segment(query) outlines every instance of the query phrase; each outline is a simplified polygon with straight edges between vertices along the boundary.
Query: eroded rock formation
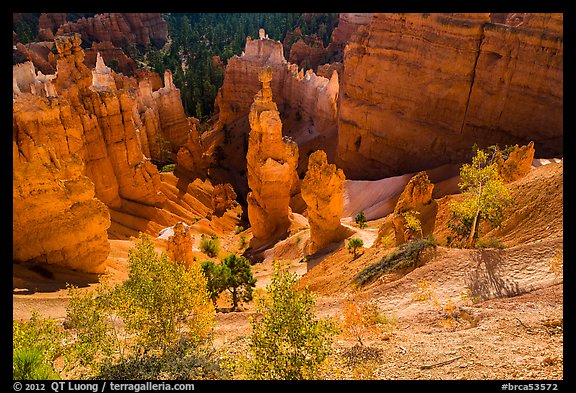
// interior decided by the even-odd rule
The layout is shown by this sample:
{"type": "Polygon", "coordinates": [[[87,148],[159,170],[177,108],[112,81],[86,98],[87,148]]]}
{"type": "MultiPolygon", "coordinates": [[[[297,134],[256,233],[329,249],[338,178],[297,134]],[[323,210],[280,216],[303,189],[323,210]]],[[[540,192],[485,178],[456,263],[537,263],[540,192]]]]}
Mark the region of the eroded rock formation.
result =
{"type": "Polygon", "coordinates": [[[232,186],[228,183],[224,184],[219,184],[215,185],[212,194],[211,203],[213,208],[216,215],[220,215],[224,214],[227,210],[235,206],[237,196],[232,186]]]}
{"type": "MultiPolygon", "coordinates": [[[[87,271],[100,270],[108,252],[107,227],[117,236],[134,235],[135,230],[150,233],[179,221],[192,222],[199,213],[210,211],[210,194],[201,197],[206,206],[201,209],[192,208],[194,198],[171,175],[169,184],[161,183],[161,176],[149,159],[148,132],[172,135],[171,128],[181,120],[161,115],[162,106],[177,106],[171,99],[161,101],[164,94],[180,98],[169,79],[167,88],[145,91],[140,89],[136,80],[116,73],[108,67],[99,55],[94,70],[86,68],[80,35],[56,36],[55,43],[58,53],[56,76],[38,73],[31,62],[15,65],[13,71],[14,198],[15,202],[15,260],[54,263],[87,271]],[[31,242],[30,251],[25,250],[24,241],[31,242]],[[51,230],[51,223],[59,227],[51,230]],[[34,214],[41,220],[37,223],[34,214]]],[[[193,141],[199,142],[197,134],[183,131],[188,150],[194,149],[193,141]]],[[[182,113],[185,125],[190,120],[182,113]]]]}
{"type": "Polygon", "coordinates": [[[167,24],[160,13],[102,13],[93,17],[83,18],[75,22],[68,22],[60,26],[55,35],[60,35],[68,33],[80,33],[83,40],[89,43],[96,41],[100,42],[107,41],[111,42],[117,47],[121,47],[129,43],[133,43],[145,46],[151,44],[161,47],[167,40],[168,35],[167,24]]]}
{"type": "Polygon", "coordinates": [[[188,265],[193,263],[194,259],[192,247],[193,247],[193,240],[186,224],[182,222],[178,222],[173,227],[174,234],[167,240],[167,254],[173,261],[182,263],[188,265]]]}
{"type": "Polygon", "coordinates": [[[226,155],[222,165],[231,175],[220,181],[232,183],[242,199],[246,197],[248,189],[244,175],[246,171],[244,156],[246,152],[250,127],[248,115],[254,96],[260,88],[257,71],[264,66],[271,68],[273,76],[271,87],[287,136],[291,137],[298,145],[300,151],[298,167],[302,178],[307,167],[308,153],[321,147],[327,152],[329,159],[333,158],[337,141],[336,118],[339,81],[337,73],[331,74],[330,79],[317,76],[311,69],[306,73],[296,65],[288,63],[283,56],[282,43],[265,38],[260,39],[247,39],[244,55],[231,57],[227,64],[223,86],[218,93],[215,104],[215,112],[216,126],[209,132],[202,135],[205,148],[211,151],[220,145],[226,155]]]}
{"type": "Polygon", "coordinates": [[[326,62],[329,55],[322,41],[314,36],[304,36],[298,27],[294,32],[287,33],[282,45],[286,48],[288,43],[287,54],[287,58],[290,63],[296,64],[301,68],[316,70],[319,65],[326,62]]]}
{"type": "Polygon", "coordinates": [[[331,78],[333,74],[334,70],[335,71],[340,75],[342,73],[343,69],[343,63],[339,62],[333,62],[335,63],[330,63],[324,64],[318,67],[316,73],[319,77],[320,76],[327,78],[331,78]]]}
{"type": "Polygon", "coordinates": [[[127,76],[134,76],[137,68],[134,60],[127,56],[122,49],[116,47],[110,42],[93,42],[90,49],[85,50],[85,64],[90,68],[94,68],[97,60],[97,55],[100,54],[106,64],[111,65],[115,63],[114,70],[120,72],[127,76]]]}
{"type": "Polygon", "coordinates": [[[67,13],[41,13],[38,20],[38,38],[42,40],[53,40],[56,29],[63,24],[66,23],[67,13]]]}
{"type": "Polygon", "coordinates": [[[520,147],[516,144],[513,151],[511,151],[506,159],[503,158],[501,152],[498,152],[495,160],[498,165],[498,171],[504,182],[508,183],[519,179],[525,176],[530,171],[534,157],[535,151],[533,142],[528,143],[530,144],[520,147]]]}
{"type": "Polygon", "coordinates": [[[398,200],[393,213],[393,223],[397,245],[404,243],[413,236],[420,236],[429,233],[428,225],[429,219],[430,211],[435,215],[437,207],[437,204],[432,197],[434,186],[430,181],[426,172],[420,172],[411,178],[398,200]],[[407,232],[406,219],[403,214],[409,211],[421,224],[423,234],[413,233],[407,232]]]}
{"type": "Polygon", "coordinates": [[[298,146],[292,141],[282,136],[282,125],[277,107],[272,98],[272,90],[270,84],[273,74],[271,68],[262,68],[258,75],[262,88],[255,96],[250,111],[249,119],[251,128],[248,147],[247,159],[247,167],[248,185],[251,190],[247,197],[248,207],[248,215],[254,236],[253,241],[254,245],[260,245],[286,231],[290,224],[290,217],[291,211],[289,206],[291,190],[296,184],[298,180],[296,169],[298,158],[298,146]]]}
{"type": "MultiPolygon", "coordinates": [[[[65,157],[72,153],[78,153],[85,163],[85,173],[94,182],[96,196],[108,206],[114,208],[121,208],[121,198],[152,206],[161,203],[165,198],[158,192],[159,182],[159,175],[155,167],[144,158],[133,119],[134,96],[130,91],[116,89],[111,70],[101,62],[93,73],[84,65],[80,36],[58,36],[55,43],[59,51],[59,58],[57,62],[58,73],[53,82],[57,97],[42,99],[45,94],[34,94],[31,88],[19,88],[24,93],[17,96],[14,103],[14,115],[17,132],[30,138],[36,143],[44,143],[55,148],[57,157],[65,157]]],[[[14,72],[16,80],[19,72],[14,72]]]]}
{"type": "Polygon", "coordinates": [[[374,179],[422,170],[448,163],[466,161],[475,142],[481,148],[494,144],[527,143],[529,138],[534,140],[537,151],[544,156],[562,155],[562,59],[562,14],[526,14],[520,26],[514,27],[490,22],[490,14],[471,14],[375,14],[368,28],[360,28],[347,47],[341,84],[338,127],[338,164],[350,179],[374,179]]]}
{"type": "Polygon", "coordinates": [[[20,133],[16,133],[13,146],[13,260],[17,262],[34,262],[57,265],[92,273],[103,273],[104,263],[109,253],[110,248],[106,232],[111,223],[108,208],[96,198],[92,181],[84,175],[83,162],[77,154],[72,154],[64,158],[58,158],[53,148],[40,144],[36,144],[30,138],[22,138],[20,133]]]}
{"type": "Polygon", "coordinates": [[[177,169],[191,177],[198,177],[205,174],[209,163],[208,159],[204,154],[204,150],[199,135],[198,124],[186,117],[180,95],[180,91],[173,83],[170,71],[166,71],[164,77],[164,86],[154,91],[152,86],[156,79],[152,76],[141,75],[139,83],[135,109],[137,113],[134,117],[140,133],[140,137],[143,148],[144,154],[159,161],[166,161],[173,156],[176,160],[177,169]]]}
{"type": "Polygon", "coordinates": [[[313,254],[322,249],[330,243],[342,239],[345,231],[340,222],[343,208],[343,199],[345,176],[342,170],[337,168],[334,164],[328,164],[325,151],[319,150],[311,155],[308,162],[308,170],[301,184],[302,197],[306,203],[310,232],[310,238],[306,248],[307,254],[313,254]]]}
{"type": "Polygon", "coordinates": [[[13,51],[13,64],[23,63],[30,60],[38,70],[45,74],[54,74],[56,70],[56,58],[52,52],[54,44],[53,42],[32,42],[27,44],[17,43],[15,45],[15,51],[13,51]]]}
{"type": "Polygon", "coordinates": [[[283,108],[288,107],[300,110],[302,116],[310,116],[315,123],[330,120],[334,121],[336,114],[336,101],[338,93],[338,80],[333,81],[327,78],[319,77],[310,71],[305,73],[295,65],[287,62],[284,57],[281,43],[267,38],[253,40],[248,37],[242,57],[234,56],[228,62],[223,86],[219,92],[216,102],[220,123],[229,125],[248,114],[254,96],[260,88],[260,84],[258,80],[258,70],[265,66],[270,67],[273,75],[271,86],[277,105],[283,108]],[[303,105],[303,101],[307,101],[308,106],[303,105]]]}

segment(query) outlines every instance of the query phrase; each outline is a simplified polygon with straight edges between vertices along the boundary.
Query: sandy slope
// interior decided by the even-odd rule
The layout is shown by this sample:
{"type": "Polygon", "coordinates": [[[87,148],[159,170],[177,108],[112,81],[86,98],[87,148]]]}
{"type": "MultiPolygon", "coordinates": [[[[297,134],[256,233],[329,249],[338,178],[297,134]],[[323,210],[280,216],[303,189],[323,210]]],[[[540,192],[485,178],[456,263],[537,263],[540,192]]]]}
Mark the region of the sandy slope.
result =
{"type": "MultiPolygon", "coordinates": [[[[408,182],[416,173],[408,174],[370,181],[364,180],[346,180],[344,190],[344,205],[342,217],[353,217],[359,212],[363,210],[368,220],[373,220],[384,217],[393,211],[399,196],[408,182]]],[[[445,165],[425,171],[435,186],[433,194],[433,198],[439,198],[446,195],[455,193],[459,191],[457,184],[459,180],[459,165],[445,165]]]]}
{"type": "MultiPolygon", "coordinates": [[[[552,274],[549,264],[555,254],[563,249],[562,205],[563,167],[561,162],[534,168],[525,178],[509,185],[515,201],[506,213],[508,217],[501,228],[486,235],[494,236],[506,244],[506,249],[462,250],[440,246],[428,255],[423,266],[384,276],[364,288],[357,288],[350,283],[360,270],[383,257],[391,248],[374,247],[364,249],[360,257],[353,259],[341,241],[325,253],[302,261],[302,248],[310,231],[305,227],[295,228],[287,239],[277,244],[262,262],[252,266],[260,292],[271,279],[274,259],[279,260],[282,267],[302,276],[299,283],[316,293],[318,315],[340,318],[343,302],[352,299],[361,299],[375,303],[394,320],[386,334],[369,334],[364,341],[367,346],[382,349],[381,359],[369,374],[375,379],[562,379],[562,323],[563,319],[562,290],[563,277],[552,274]],[[453,327],[441,326],[442,316],[437,305],[414,301],[413,296],[421,279],[432,281],[437,299],[443,305],[450,299],[468,314],[468,318],[457,318],[453,327]],[[475,304],[462,301],[461,294],[468,289],[479,299],[475,304]],[[448,364],[434,365],[449,360],[448,364]]],[[[51,318],[65,317],[66,298],[65,282],[72,282],[88,291],[96,282],[95,276],[51,268],[37,269],[21,265],[14,265],[14,319],[28,318],[32,308],[51,318]]],[[[246,336],[250,334],[249,316],[254,315],[254,303],[249,303],[238,313],[217,313],[216,345],[243,352],[246,348],[246,336]]],[[[108,260],[108,272],[115,281],[125,279],[127,272],[127,253],[134,240],[111,240],[112,251],[108,260]]],[[[203,227],[201,220],[197,231],[212,230],[220,234],[225,251],[237,251],[240,234],[249,234],[249,230],[236,234],[230,231],[230,222],[203,227]]],[[[363,238],[368,247],[374,241],[379,225],[388,219],[370,221],[367,229],[359,230],[348,217],[343,223],[356,231],[354,236],[363,238]]],[[[446,235],[447,204],[452,195],[437,200],[439,205],[435,235],[440,238],[446,235]]],[[[338,352],[354,346],[353,340],[339,336],[336,345],[338,352]]],[[[341,366],[341,378],[354,378],[355,374],[349,367],[341,366]]],[[[227,307],[227,298],[222,298],[218,305],[227,307]]],[[[164,248],[160,240],[157,249],[164,248]]]]}

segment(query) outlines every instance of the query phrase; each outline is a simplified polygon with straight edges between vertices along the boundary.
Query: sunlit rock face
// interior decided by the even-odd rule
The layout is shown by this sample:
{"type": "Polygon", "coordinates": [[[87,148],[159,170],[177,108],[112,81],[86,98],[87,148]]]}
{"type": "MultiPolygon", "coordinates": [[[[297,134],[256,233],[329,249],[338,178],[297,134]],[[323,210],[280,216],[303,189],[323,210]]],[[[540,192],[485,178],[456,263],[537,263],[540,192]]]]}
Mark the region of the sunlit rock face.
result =
{"type": "Polygon", "coordinates": [[[63,158],[56,157],[55,149],[37,144],[17,132],[13,144],[13,261],[18,262],[34,262],[61,266],[91,273],[103,273],[105,261],[110,251],[110,247],[106,231],[110,225],[110,217],[108,209],[105,204],[95,198],[94,185],[90,179],[84,175],[84,164],[76,153],[63,158]]]}
{"type": "Polygon", "coordinates": [[[418,236],[428,232],[426,228],[422,228],[422,234],[411,234],[407,231],[406,220],[403,214],[409,212],[420,222],[425,221],[429,212],[432,211],[434,215],[437,204],[432,197],[434,186],[430,181],[426,172],[421,172],[412,177],[404,189],[398,200],[393,213],[393,223],[396,241],[398,245],[408,241],[411,235],[418,236]]]}
{"type": "Polygon", "coordinates": [[[276,105],[272,99],[272,90],[270,86],[272,79],[272,70],[264,67],[258,75],[263,88],[255,95],[249,116],[251,128],[248,147],[247,160],[248,185],[251,190],[247,197],[248,205],[248,215],[254,237],[254,243],[261,243],[287,230],[290,224],[290,191],[298,180],[296,169],[298,158],[298,149],[297,144],[282,137],[282,125],[276,105]]]}
{"type": "Polygon", "coordinates": [[[310,225],[310,237],[307,247],[307,252],[312,255],[333,241],[340,240],[344,231],[340,221],[343,209],[343,200],[345,177],[343,171],[327,161],[326,152],[319,150],[311,155],[308,162],[308,170],[301,184],[302,197],[307,205],[308,220],[310,225]]]}
{"type": "Polygon", "coordinates": [[[218,184],[214,187],[211,198],[211,203],[214,210],[215,214],[220,215],[224,214],[228,210],[236,205],[236,198],[237,196],[232,186],[228,183],[224,184],[218,184]]]}
{"type": "Polygon", "coordinates": [[[100,56],[93,71],[85,67],[80,35],[56,36],[55,43],[58,52],[57,75],[34,74],[32,62],[16,65],[13,72],[13,101],[14,249],[14,260],[52,263],[92,272],[101,270],[109,249],[106,232],[111,223],[109,209],[122,210],[124,201],[143,206],[160,206],[166,198],[160,191],[160,176],[155,166],[143,155],[141,142],[134,121],[135,94],[130,81],[117,78],[100,56]]]}
{"type": "Polygon", "coordinates": [[[533,140],[537,152],[545,156],[562,155],[563,39],[561,14],[524,14],[522,24],[514,26],[491,22],[491,14],[375,14],[368,26],[360,27],[346,47],[339,97],[338,122],[338,164],[350,179],[377,179],[436,167],[443,164],[468,161],[474,142],[481,148],[495,144],[504,145],[525,144],[533,140]]]}
{"type": "Polygon", "coordinates": [[[71,33],[79,33],[83,40],[90,43],[94,41],[101,42],[108,41],[117,47],[123,47],[127,42],[145,46],[151,44],[161,47],[167,41],[168,35],[167,23],[162,17],[160,13],[103,13],[92,17],[86,18],[82,18],[75,22],[68,22],[61,25],[56,32],[55,36],[71,33]]]}
{"type": "Polygon", "coordinates": [[[193,250],[193,240],[189,231],[189,228],[183,222],[178,222],[173,227],[173,235],[167,239],[167,254],[173,261],[187,265],[191,265],[194,261],[193,250]]]}
{"type": "Polygon", "coordinates": [[[495,160],[497,164],[499,174],[504,182],[508,183],[522,178],[531,170],[535,153],[534,144],[532,141],[528,144],[521,147],[515,146],[506,159],[503,157],[501,152],[497,152],[495,160]]]}

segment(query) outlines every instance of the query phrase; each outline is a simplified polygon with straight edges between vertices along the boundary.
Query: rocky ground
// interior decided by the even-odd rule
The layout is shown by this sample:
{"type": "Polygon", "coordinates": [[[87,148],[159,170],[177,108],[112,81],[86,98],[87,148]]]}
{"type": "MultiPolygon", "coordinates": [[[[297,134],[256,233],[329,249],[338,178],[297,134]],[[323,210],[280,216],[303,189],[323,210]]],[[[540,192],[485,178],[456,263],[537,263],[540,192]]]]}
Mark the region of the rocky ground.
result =
{"type": "MultiPolygon", "coordinates": [[[[348,301],[375,303],[386,318],[386,323],[365,335],[362,346],[349,337],[338,336],[335,343],[335,354],[326,366],[325,379],[521,379],[554,380],[563,378],[563,275],[552,273],[550,263],[563,246],[561,196],[562,164],[553,164],[530,172],[523,180],[511,184],[517,203],[533,207],[528,211],[520,209],[509,217],[510,225],[504,225],[499,234],[508,246],[503,249],[465,250],[439,246],[425,257],[421,266],[382,276],[379,280],[361,288],[352,285],[352,279],[360,270],[383,257],[392,248],[379,246],[365,249],[362,255],[354,260],[341,243],[319,257],[304,260],[300,251],[308,236],[305,226],[296,231],[260,263],[253,265],[253,272],[257,280],[257,294],[263,291],[273,273],[274,260],[301,277],[300,284],[315,293],[318,316],[342,319],[342,306],[348,301]],[[417,301],[413,298],[423,279],[432,282],[437,303],[417,301]],[[450,300],[454,302],[453,318],[447,318],[441,308],[450,300]],[[472,288],[475,299],[463,300],[462,294],[472,288]]],[[[66,283],[71,282],[87,291],[97,285],[97,275],[71,271],[63,268],[14,264],[13,319],[28,319],[34,309],[44,316],[60,320],[65,317],[67,300],[66,283]]],[[[220,311],[216,316],[215,347],[231,355],[244,353],[251,328],[249,319],[254,313],[253,301],[236,312],[228,312],[229,302],[224,295],[219,302],[220,311]]],[[[131,240],[110,240],[111,252],[107,261],[107,274],[115,281],[126,279],[128,251],[135,241],[131,240]]],[[[367,228],[357,233],[370,247],[378,235],[377,229],[386,219],[369,222],[367,228]]],[[[229,251],[236,249],[241,233],[234,234],[222,232],[222,247],[229,251]]],[[[446,205],[439,201],[439,221],[446,205]]],[[[158,251],[165,250],[165,242],[158,241],[158,251]]],[[[344,222],[352,229],[355,224],[344,222]]]]}

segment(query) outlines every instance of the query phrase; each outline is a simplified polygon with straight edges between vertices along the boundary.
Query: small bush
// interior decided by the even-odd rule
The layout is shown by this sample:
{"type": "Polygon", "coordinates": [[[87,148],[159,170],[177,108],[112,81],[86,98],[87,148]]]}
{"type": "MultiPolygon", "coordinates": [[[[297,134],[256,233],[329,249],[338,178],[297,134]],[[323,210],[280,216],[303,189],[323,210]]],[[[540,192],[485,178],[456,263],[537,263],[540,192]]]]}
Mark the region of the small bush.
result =
{"type": "Polygon", "coordinates": [[[166,164],[168,165],[164,165],[161,169],[161,172],[173,172],[175,168],[176,164],[166,164]]]}
{"type": "Polygon", "coordinates": [[[325,319],[317,319],[315,312],[315,302],[313,296],[307,289],[299,290],[296,275],[286,271],[281,272],[279,267],[276,263],[275,272],[267,289],[267,296],[258,298],[257,310],[261,317],[250,319],[252,332],[249,338],[249,357],[246,362],[246,374],[249,379],[280,379],[284,380],[305,379],[314,379],[318,377],[322,363],[327,359],[332,350],[333,336],[338,333],[338,329],[332,321],[325,319]]]}
{"type": "Polygon", "coordinates": [[[240,238],[240,248],[245,248],[248,243],[247,236],[245,235],[241,235],[240,238]]]}
{"type": "Polygon", "coordinates": [[[406,267],[415,266],[418,261],[422,251],[430,247],[436,247],[437,241],[431,237],[411,240],[401,245],[396,249],[388,254],[378,262],[370,265],[358,273],[354,278],[354,282],[359,285],[364,285],[375,280],[383,274],[406,267]]]}
{"type": "MultiPolygon", "coordinates": [[[[353,346],[343,351],[342,356],[345,360],[345,364],[349,367],[352,367],[359,372],[358,368],[362,369],[363,368],[370,365],[370,363],[374,362],[379,363],[382,357],[383,353],[381,349],[373,347],[356,344],[353,346]]],[[[364,378],[360,379],[366,379],[364,374],[364,378]]]]}
{"type": "MultiPolygon", "coordinates": [[[[454,329],[463,321],[467,321],[470,326],[477,326],[477,321],[470,313],[466,311],[451,298],[441,301],[436,294],[436,285],[432,282],[425,279],[421,279],[418,284],[418,289],[413,294],[413,300],[422,303],[430,303],[436,310],[440,318],[439,322],[442,327],[448,329],[454,329]]],[[[461,293],[460,298],[462,304],[474,304],[478,302],[480,298],[472,296],[472,291],[468,290],[461,293]]]]}
{"type": "Polygon", "coordinates": [[[239,233],[244,231],[246,229],[242,226],[236,226],[234,232],[235,234],[239,234],[239,233]]]}
{"type": "Polygon", "coordinates": [[[548,261],[547,265],[552,273],[554,273],[556,277],[559,277],[563,272],[563,250],[558,250],[552,259],[548,261]]]}
{"type": "Polygon", "coordinates": [[[33,311],[30,320],[21,322],[14,321],[13,326],[13,363],[14,379],[60,379],[51,362],[56,358],[65,353],[64,343],[66,336],[65,332],[55,321],[43,318],[35,311],[33,311]]]}
{"type": "Polygon", "coordinates": [[[409,210],[401,214],[405,221],[404,225],[406,229],[405,230],[406,238],[408,239],[413,238],[414,234],[419,233],[421,239],[423,236],[421,222],[416,216],[420,214],[420,212],[413,210],[409,210]]]}
{"type": "Polygon", "coordinates": [[[60,377],[51,364],[46,360],[43,351],[37,348],[20,348],[13,352],[13,380],[49,380],[60,379],[60,377]]]}
{"type": "Polygon", "coordinates": [[[476,241],[475,248],[481,249],[486,248],[492,248],[503,249],[505,248],[505,244],[501,241],[495,238],[490,238],[486,239],[480,239],[476,241]]]}
{"type": "Polygon", "coordinates": [[[21,348],[36,348],[41,350],[45,355],[47,359],[52,360],[61,355],[64,348],[63,341],[65,337],[65,333],[58,325],[55,321],[43,318],[35,311],[33,311],[30,320],[22,322],[13,322],[13,350],[15,351],[21,348]]]}
{"type": "Polygon", "coordinates": [[[162,353],[154,352],[141,356],[131,355],[118,362],[105,361],[100,373],[97,379],[120,380],[164,380],[221,379],[221,369],[211,350],[198,347],[184,340],[175,347],[167,349],[162,353]]]}
{"type": "Polygon", "coordinates": [[[347,246],[349,253],[353,254],[354,259],[358,257],[358,249],[363,247],[363,243],[362,239],[358,238],[353,238],[348,241],[347,246]]]}
{"type": "Polygon", "coordinates": [[[358,213],[355,218],[355,223],[362,229],[367,227],[367,219],[364,212],[362,211],[358,213]]]}
{"type": "Polygon", "coordinates": [[[215,235],[213,235],[209,238],[202,234],[200,245],[200,250],[207,255],[211,257],[217,257],[220,251],[220,242],[219,238],[215,235]]]}
{"type": "Polygon", "coordinates": [[[428,280],[424,279],[420,279],[417,291],[413,295],[413,300],[420,302],[424,302],[431,301],[435,304],[437,303],[435,292],[435,288],[436,288],[435,284],[428,280]]]}
{"type": "Polygon", "coordinates": [[[392,235],[382,236],[380,243],[381,247],[386,248],[388,248],[394,245],[395,244],[395,240],[393,236],[392,235]]]}

